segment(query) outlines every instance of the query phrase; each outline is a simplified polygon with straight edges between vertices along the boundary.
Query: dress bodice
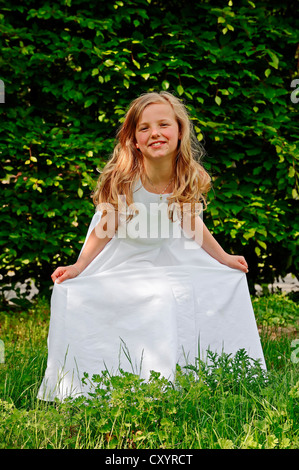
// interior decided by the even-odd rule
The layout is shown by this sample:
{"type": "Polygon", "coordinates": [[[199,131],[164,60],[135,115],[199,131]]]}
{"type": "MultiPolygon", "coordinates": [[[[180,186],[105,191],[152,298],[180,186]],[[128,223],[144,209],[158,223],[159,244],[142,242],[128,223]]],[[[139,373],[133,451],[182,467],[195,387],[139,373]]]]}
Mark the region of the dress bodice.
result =
{"type": "Polygon", "coordinates": [[[167,197],[172,193],[166,193],[162,195],[162,201],[159,194],[148,192],[143,186],[140,179],[136,184],[133,190],[134,210],[138,211],[129,222],[125,222],[126,216],[124,213],[118,231],[118,238],[130,238],[140,242],[152,245],[171,238],[180,236],[181,231],[178,217],[174,217],[174,221],[171,221],[168,214],[168,204],[167,197]]]}

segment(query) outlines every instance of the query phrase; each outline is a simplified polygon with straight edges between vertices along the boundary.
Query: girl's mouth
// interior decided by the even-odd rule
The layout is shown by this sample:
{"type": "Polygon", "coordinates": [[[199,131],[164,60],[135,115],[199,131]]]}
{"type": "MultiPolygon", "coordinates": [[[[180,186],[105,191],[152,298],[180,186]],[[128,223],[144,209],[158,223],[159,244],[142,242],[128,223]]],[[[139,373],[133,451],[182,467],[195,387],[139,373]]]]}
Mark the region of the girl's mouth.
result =
{"type": "Polygon", "coordinates": [[[158,147],[164,144],[166,142],[162,141],[157,141],[152,143],[148,146],[153,147],[158,147]]]}

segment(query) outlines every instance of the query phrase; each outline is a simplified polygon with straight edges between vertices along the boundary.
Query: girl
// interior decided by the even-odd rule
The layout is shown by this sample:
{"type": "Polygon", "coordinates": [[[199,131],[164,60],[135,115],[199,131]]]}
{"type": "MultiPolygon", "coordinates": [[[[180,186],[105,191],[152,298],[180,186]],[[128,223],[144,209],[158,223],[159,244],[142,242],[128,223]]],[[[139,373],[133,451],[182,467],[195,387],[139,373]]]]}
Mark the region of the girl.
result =
{"type": "Polygon", "coordinates": [[[200,216],[201,207],[206,205],[206,195],[210,187],[210,178],[200,162],[202,151],[194,136],[191,123],[184,105],[169,92],[143,94],[132,102],[117,136],[118,141],[111,159],[100,176],[93,198],[97,210],[90,224],[84,245],[75,264],[57,268],[52,275],[54,286],[51,301],[51,317],[48,341],[48,364],[38,397],[49,400],[88,393],[88,387],[80,382],[84,373],[97,374],[106,369],[113,375],[120,369],[132,371],[147,379],[152,369],[168,378],[173,380],[176,364],[191,364],[198,355],[204,360],[208,349],[217,352],[235,353],[243,347],[253,359],[259,359],[265,368],[265,363],[249,294],[246,277],[248,266],[244,257],[226,253],[207,229],[200,216]]]}

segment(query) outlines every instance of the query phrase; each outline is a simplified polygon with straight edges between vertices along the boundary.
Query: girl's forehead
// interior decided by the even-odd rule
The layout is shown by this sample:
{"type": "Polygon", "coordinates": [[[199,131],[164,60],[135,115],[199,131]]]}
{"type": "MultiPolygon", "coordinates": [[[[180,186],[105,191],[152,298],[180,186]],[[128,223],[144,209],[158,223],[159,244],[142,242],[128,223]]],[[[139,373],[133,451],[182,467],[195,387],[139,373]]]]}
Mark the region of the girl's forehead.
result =
{"type": "Polygon", "coordinates": [[[157,119],[170,118],[175,119],[175,114],[173,109],[171,105],[167,102],[163,103],[162,102],[160,103],[154,103],[147,105],[143,111],[142,112],[139,118],[138,123],[146,120],[153,119],[157,119]]]}

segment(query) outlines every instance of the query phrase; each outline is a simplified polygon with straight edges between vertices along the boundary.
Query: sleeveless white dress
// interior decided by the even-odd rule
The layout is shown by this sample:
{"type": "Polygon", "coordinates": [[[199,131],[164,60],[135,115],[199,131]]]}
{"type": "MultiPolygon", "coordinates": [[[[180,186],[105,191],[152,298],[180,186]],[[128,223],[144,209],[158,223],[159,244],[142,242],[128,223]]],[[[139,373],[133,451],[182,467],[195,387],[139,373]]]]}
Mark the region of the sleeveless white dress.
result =
{"type": "MultiPolygon", "coordinates": [[[[146,191],[139,179],[134,192],[134,201],[139,209],[138,224],[135,218],[125,226],[121,225],[112,239],[79,276],[54,285],[51,300],[51,314],[48,338],[48,357],[46,371],[37,397],[44,400],[63,399],[69,396],[87,395],[91,385],[83,385],[81,380],[85,372],[91,377],[106,369],[112,374],[118,374],[120,369],[138,374],[141,378],[148,379],[152,370],[173,381],[177,365],[194,364],[196,356],[205,361],[207,350],[235,354],[240,348],[245,349],[251,358],[260,359],[262,367],[266,367],[245,274],[222,264],[212,257],[196,242],[187,237],[180,225],[180,221],[171,222],[160,207],[167,207],[167,193],[160,204],[159,195],[146,191]]],[[[102,213],[97,211],[92,218],[82,250],[90,234],[101,219],[102,213]]]]}

